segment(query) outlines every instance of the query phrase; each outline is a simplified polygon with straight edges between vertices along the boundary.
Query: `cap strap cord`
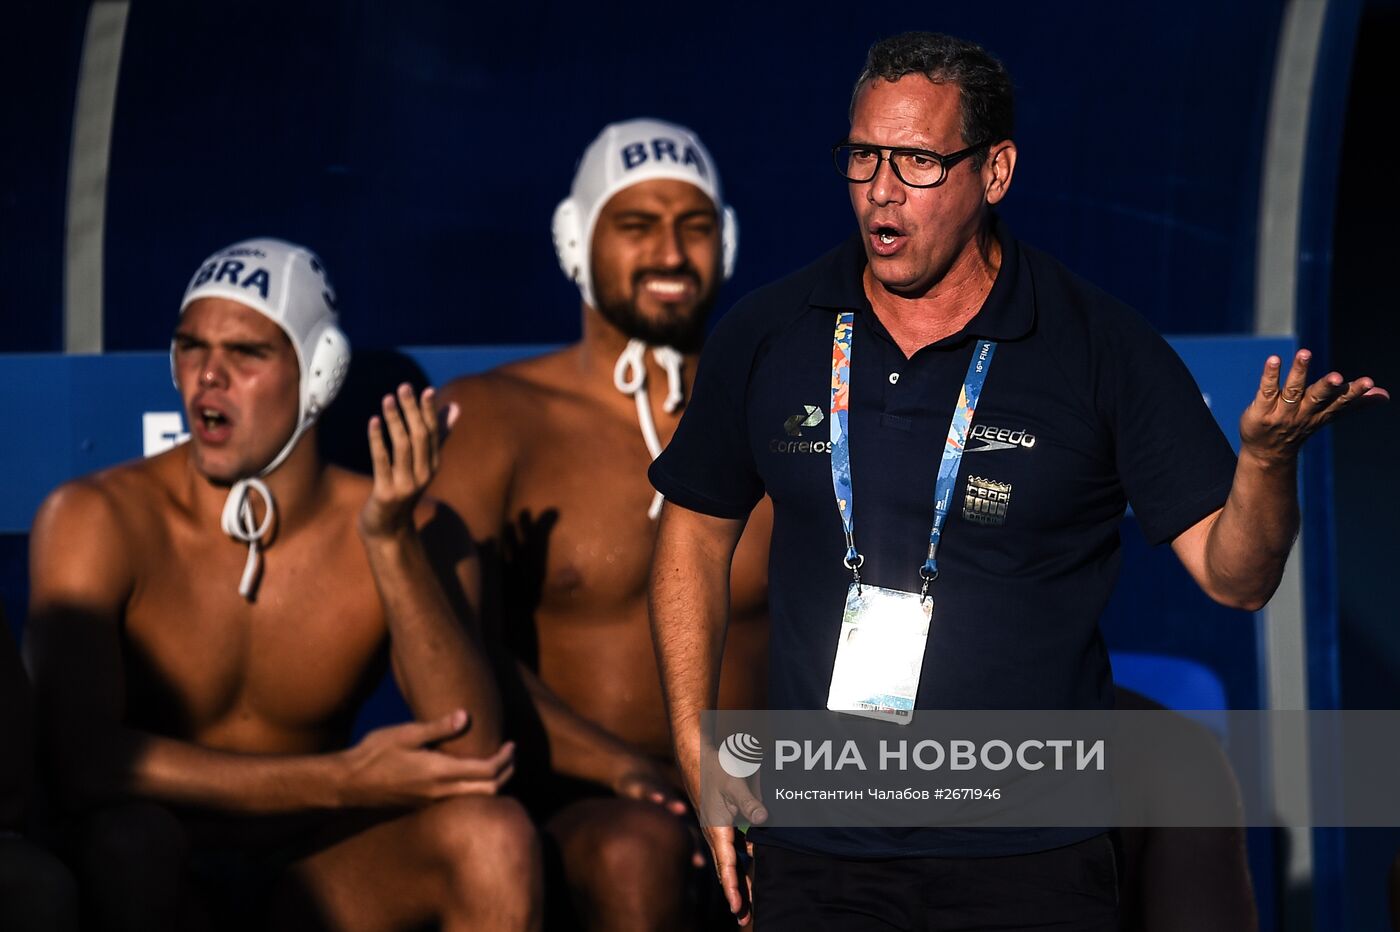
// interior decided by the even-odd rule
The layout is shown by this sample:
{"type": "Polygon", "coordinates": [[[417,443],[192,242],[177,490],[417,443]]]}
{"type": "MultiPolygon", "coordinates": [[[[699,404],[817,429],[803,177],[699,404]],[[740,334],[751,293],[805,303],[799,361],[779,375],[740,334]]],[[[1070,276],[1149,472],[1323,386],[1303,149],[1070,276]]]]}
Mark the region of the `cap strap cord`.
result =
{"type": "Polygon", "coordinates": [[[250,599],[259,579],[261,566],[259,541],[263,538],[272,525],[275,509],[274,500],[267,486],[258,478],[251,477],[238,480],[231,488],[221,516],[221,524],[223,531],[237,540],[248,544],[248,556],[239,586],[239,594],[246,599],[250,599]],[[262,498],[266,507],[263,521],[257,525],[249,494],[249,490],[256,491],[262,498]]]}
{"type": "MultiPolygon", "coordinates": [[[[614,370],[614,385],[620,392],[633,398],[637,407],[639,425],[650,456],[654,460],[660,455],[662,448],[656,429],[646,385],[647,379],[645,360],[646,343],[638,339],[631,339],[618,358],[614,370]]],[[[671,346],[653,347],[652,357],[667,373],[668,391],[662,407],[669,413],[678,410],[684,400],[684,385],[682,375],[683,355],[671,346]]],[[[654,520],[660,515],[663,498],[662,493],[656,492],[647,515],[654,520]]]]}

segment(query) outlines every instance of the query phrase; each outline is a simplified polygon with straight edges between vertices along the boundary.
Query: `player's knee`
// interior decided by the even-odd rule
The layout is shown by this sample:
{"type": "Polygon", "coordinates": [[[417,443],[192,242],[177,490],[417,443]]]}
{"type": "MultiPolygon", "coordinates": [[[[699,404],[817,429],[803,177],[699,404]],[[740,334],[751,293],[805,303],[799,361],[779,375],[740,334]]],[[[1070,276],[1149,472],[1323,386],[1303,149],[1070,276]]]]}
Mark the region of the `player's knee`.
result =
{"type": "Polygon", "coordinates": [[[175,866],[183,863],[188,851],[188,839],[178,820],[170,810],[152,803],[131,803],[100,810],[90,817],[84,842],[85,861],[104,873],[117,872],[137,878],[150,877],[155,883],[165,879],[151,876],[149,870],[157,866],[175,866]]]}
{"type": "Polygon", "coordinates": [[[598,826],[594,842],[599,863],[605,874],[615,878],[671,877],[689,860],[694,846],[687,825],[674,815],[651,803],[627,801],[626,805],[616,807],[613,816],[606,824],[598,826]]]}
{"type": "Polygon", "coordinates": [[[432,843],[439,857],[457,880],[470,884],[505,875],[516,880],[527,880],[538,873],[541,855],[535,828],[523,807],[516,800],[494,796],[464,796],[441,802],[432,807],[432,843]]]}

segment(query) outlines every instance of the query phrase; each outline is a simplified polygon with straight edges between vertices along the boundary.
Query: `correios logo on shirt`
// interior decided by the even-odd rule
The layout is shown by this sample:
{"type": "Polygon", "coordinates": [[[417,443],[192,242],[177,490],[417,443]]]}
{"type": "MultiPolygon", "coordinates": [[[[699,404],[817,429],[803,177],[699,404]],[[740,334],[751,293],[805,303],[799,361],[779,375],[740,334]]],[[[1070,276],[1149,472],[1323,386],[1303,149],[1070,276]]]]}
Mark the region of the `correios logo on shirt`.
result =
{"type": "MultiPolygon", "coordinates": [[[[803,438],[803,428],[812,428],[821,425],[826,418],[822,407],[811,405],[803,405],[803,411],[790,416],[784,422],[784,431],[788,438],[803,438]]],[[[830,440],[787,439],[770,439],[769,448],[770,452],[781,453],[801,453],[830,454],[830,440]]]]}

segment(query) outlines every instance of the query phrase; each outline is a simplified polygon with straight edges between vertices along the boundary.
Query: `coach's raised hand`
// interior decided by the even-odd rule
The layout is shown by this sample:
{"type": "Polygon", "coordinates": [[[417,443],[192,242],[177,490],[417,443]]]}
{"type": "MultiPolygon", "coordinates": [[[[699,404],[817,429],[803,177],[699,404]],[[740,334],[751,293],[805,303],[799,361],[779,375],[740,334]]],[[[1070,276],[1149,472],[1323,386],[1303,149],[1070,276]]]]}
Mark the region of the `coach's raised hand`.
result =
{"type": "Polygon", "coordinates": [[[1240,420],[1241,455],[1254,457],[1262,465],[1270,467],[1291,463],[1304,442],[1320,428],[1343,413],[1389,400],[1389,393],[1365,376],[1349,381],[1335,370],[1308,386],[1307,373],[1312,354],[1307,348],[1297,350],[1285,381],[1280,384],[1281,358],[1272,355],[1266,362],[1259,389],[1252,403],[1247,407],[1240,420]]]}

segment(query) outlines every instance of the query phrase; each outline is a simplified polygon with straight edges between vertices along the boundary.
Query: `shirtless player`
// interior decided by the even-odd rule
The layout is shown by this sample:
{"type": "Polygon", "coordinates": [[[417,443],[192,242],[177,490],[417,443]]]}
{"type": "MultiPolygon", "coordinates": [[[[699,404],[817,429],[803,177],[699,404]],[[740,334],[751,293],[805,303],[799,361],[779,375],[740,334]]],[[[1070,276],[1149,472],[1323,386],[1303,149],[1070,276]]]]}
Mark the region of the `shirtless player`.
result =
{"type": "Polygon", "coordinates": [[[108,928],[200,928],[259,898],[257,879],[270,873],[265,918],[256,927],[389,929],[439,922],[444,929],[537,927],[540,854],[528,818],[516,802],[493,794],[510,774],[512,747],[500,743],[500,700],[475,632],[458,622],[446,592],[457,584],[474,593],[476,567],[463,547],[445,590],[428,557],[452,537],[445,510],[419,499],[437,464],[438,428],[431,388],[418,400],[407,384],[383,399],[382,415],[369,421],[374,480],[327,466],[318,457],[313,422],[338,389],[349,361],[349,347],[334,324],[333,292],[314,254],[278,240],[249,240],[214,254],[190,281],[172,343],[172,373],[193,432],[190,441],[151,459],[121,465],[62,486],[44,503],[32,530],[30,648],[44,736],[64,797],[79,815],[74,855],[93,910],[108,928]],[[385,649],[417,722],[379,729],[343,750],[357,705],[382,673],[385,649]],[[233,887],[228,902],[210,902],[209,884],[233,887]]]}
{"type": "MultiPolygon", "coordinates": [[[[583,155],[571,193],[556,211],[554,235],[562,266],[583,292],[583,337],[563,350],[454,382],[443,393],[466,413],[470,428],[449,438],[432,493],[456,510],[483,548],[484,614],[504,624],[546,735],[553,780],[534,787],[533,805],[562,856],[576,910],[590,929],[682,929],[695,918],[684,896],[708,877],[692,867],[696,853],[677,779],[647,617],[646,584],[655,529],[653,493],[646,479],[646,467],[677,424],[721,274],[732,266],[736,232],[733,214],[722,205],[716,169],[698,137],[681,127],[649,119],[609,125],[583,155]]],[[[770,513],[765,501],[751,520],[735,559],[733,613],[724,659],[721,700],[728,708],[762,707],[765,692],[766,566],[770,513]]]]}

